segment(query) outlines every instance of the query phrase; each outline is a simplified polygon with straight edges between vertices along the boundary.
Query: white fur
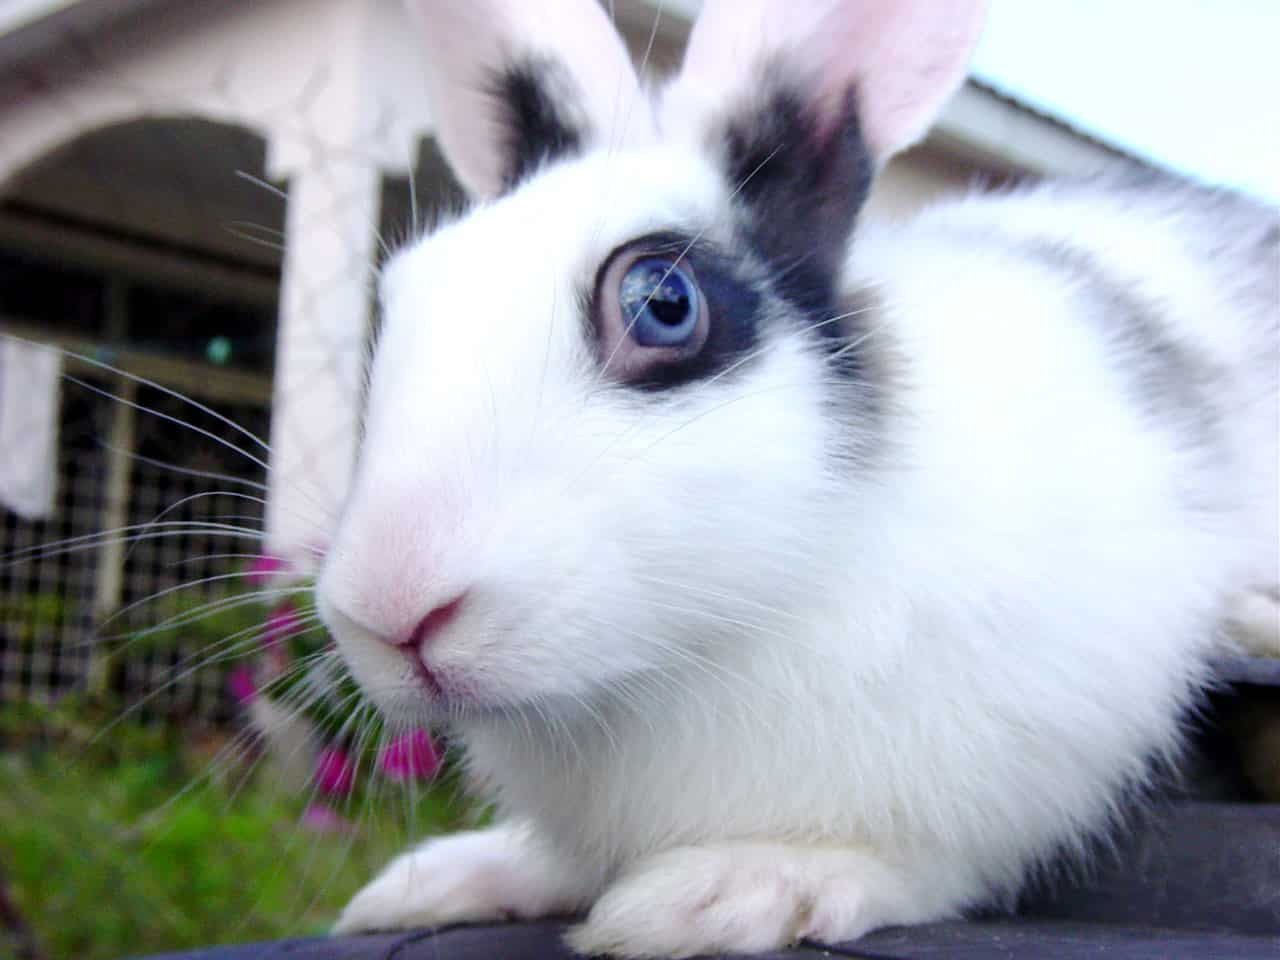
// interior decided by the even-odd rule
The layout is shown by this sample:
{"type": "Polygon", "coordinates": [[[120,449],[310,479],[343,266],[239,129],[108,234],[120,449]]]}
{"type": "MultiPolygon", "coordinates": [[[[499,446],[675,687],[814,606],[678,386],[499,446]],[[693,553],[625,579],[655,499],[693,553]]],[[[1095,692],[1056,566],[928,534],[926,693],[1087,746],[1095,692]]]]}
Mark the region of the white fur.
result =
{"type": "Polygon", "coordinates": [[[578,873],[566,869],[563,862],[546,851],[527,824],[509,823],[489,830],[460,833],[441,839],[427,847],[398,856],[374,882],[363,888],[345,909],[335,925],[335,933],[347,933],[464,921],[534,918],[575,909],[587,901],[592,888],[578,873]]]}
{"type": "Polygon", "coordinates": [[[1229,598],[1244,584],[1276,585],[1277,384],[1255,361],[1275,333],[1244,314],[1189,245],[1180,216],[1135,210],[1115,193],[1032,191],[943,205],[905,226],[861,229],[852,246],[845,286],[875,291],[893,398],[879,464],[834,464],[829,453],[860,412],[832,413],[824,366],[802,331],[782,332],[738,375],[667,396],[604,384],[584,337],[580,298],[610,250],[652,230],[680,227],[729,244],[730,190],[705,154],[683,140],[565,161],[404,251],[384,274],[385,329],[372,372],[367,435],[351,496],[319,584],[318,603],[358,681],[389,714],[406,722],[442,719],[399,654],[378,638],[402,636],[428,611],[467,589],[462,611],[423,654],[461,707],[448,716],[471,771],[507,819],[491,831],[434,841],[393,863],[342,915],[343,931],[531,915],[593,904],[572,943],[629,957],[770,948],[804,935],[832,943],[886,924],[935,920],[1016,891],[1035,865],[1110,824],[1123,791],[1143,781],[1151,759],[1171,755],[1229,598]],[[1082,244],[1168,312],[1180,341],[1228,372],[1220,399],[1232,422],[1226,446],[1209,459],[1139,411],[1094,316],[1082,316],[1071,281],[1019,252],[1030,236],[1082,244]]]}
{"type": "Polygon", "coordinates": [[[1275,595],[1254,590],[1236,596],[1229,618],[1232,636],[1243,650],[1257,656],[1275,658],[1280,658],[1280,602],[1275,595]]]}

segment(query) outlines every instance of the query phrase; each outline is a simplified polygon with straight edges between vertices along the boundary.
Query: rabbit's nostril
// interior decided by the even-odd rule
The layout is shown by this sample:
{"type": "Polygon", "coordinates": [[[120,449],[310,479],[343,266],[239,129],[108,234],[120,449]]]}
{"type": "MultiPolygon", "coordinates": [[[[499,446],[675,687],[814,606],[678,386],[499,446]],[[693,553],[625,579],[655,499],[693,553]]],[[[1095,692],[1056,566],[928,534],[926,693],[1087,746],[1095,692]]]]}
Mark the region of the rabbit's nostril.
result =
{"type": "Polygon", "coordinates": [[[465,593],[432,610],[422,618],[412,631],[397,641],[397,645],[416,650],[420,650],[432,641],[442,628],[454,619],[465,598],[465,593]]]}

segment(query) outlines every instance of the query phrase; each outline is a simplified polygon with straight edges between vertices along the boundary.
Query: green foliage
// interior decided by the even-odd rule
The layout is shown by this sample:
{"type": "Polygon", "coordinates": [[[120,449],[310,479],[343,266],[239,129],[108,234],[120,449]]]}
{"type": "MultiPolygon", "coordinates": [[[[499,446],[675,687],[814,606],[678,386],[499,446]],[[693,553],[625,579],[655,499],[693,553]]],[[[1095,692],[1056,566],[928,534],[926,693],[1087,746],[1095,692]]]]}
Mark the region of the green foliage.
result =
{"type": "Polygon", "coordinates": [[[37,638],[45,635],[56,636],[62,628],[69,615],[69,605],[66,598],[57,593],[43,593],[22,595],[8,598],[0,598],[0,623],[4,628],[7,641],[24,649],[32,649],[37,638]]]}
{"type": "Polygon", "coordinates": [[[146,605],[136,615],[145,625],[124,635],[116,645],[119,652],[131,655],[169,649],[180,641],[219,651],[228,647],[249,648],[253,646],[253,637],[262,630],[265,618],[264,607],[254,601],[238,601],[237,594],[223,591],[210,596],[194,595],[187,592],[178,592],[146,605]]]}
{"type": "MultiPolygon", "coordinates": [[[[173,648],[179,643],[209,651],[207,664],[201,668],[225,674],[239,665],[253,665],[261,660],[270,645],[290,664],[314,664],[319,654],[333,645],[329,635],[315,624],[299,619],[291,596],[277,592],[280,588],[248,581],[248,566],[240,589],[204,597],[178,591],[150,604],[139,615],[146,625],[121,637],[113,652],[119,660],[173,648]]],[[[350,748],[349,705],[358,701],[356,685],[345,672],[287,668],[264,683],[261,691],[275,701],[305,704],[303,708],[314,728],[325,739],[350,748]]],[[[371,743],[378,741],[376,736],[365,738],[371,743]]]]}
{"type": "Polygon", "coordinates": [[[54,709],[0,707],[0,733],[7,750],[0,755],[0,861],[6,864],[13,895],[51,958],[112,958],[207,945],[313,934],[325,930],[343,904],[382,864],[414,839],[458,826],[468,815],[451,781],[418,788],[412,802],[404,787],[388,784],[361,797],[358,809],[345,811],[355,825],[348,833],[320,834],[299,825],[310,797],[281,795],[266,772],[254,772],[252,752],[209,734],[200,742],[182,742],[175,733],[121,724],[96,741],[102,718],[84,706],[54,709]]]}

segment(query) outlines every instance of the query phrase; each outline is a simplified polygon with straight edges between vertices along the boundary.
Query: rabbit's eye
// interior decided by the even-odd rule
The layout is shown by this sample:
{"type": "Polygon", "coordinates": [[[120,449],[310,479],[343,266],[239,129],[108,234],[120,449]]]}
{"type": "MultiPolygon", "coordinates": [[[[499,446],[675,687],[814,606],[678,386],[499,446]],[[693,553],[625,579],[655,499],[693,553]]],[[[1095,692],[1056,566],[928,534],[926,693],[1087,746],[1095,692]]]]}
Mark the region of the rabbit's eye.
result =
{"type": "Polygon", "coordinates": [[[697,379],[701,371],[712,367],[705,349],[713,333],[716,296],[733,287],[710,255],[696,251],[687,239],[655,235],[618,248],[597,273],[595,294],[589,306],[595,337],[595,346],[604,376],[644,389],[657,389],[697,379]]]}
{"type": "Polygon", "coordinates": [[[680,347],[688,342],[697,328],[700,308],[698,288],[690,272],[670,259],[659,257],[646,257],[634,261],[621,278],[618,297],[623,322],[631,339],[641,347],[680,347]]]}

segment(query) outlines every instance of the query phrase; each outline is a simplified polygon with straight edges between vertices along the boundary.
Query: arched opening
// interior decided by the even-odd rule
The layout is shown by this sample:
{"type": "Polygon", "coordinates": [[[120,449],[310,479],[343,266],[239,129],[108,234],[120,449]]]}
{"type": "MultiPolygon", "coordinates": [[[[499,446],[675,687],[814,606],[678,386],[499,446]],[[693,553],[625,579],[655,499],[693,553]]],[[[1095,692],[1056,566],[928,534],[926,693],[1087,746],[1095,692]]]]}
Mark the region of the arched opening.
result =
{"type": "MultiPolygon", "coordinates": [[[[112,686],[129,695],[155,689],[173,665],[207,645],[225,624],[205,623],[143,643],[137,632],[229,591],[231,584],[217,580],[121,615],[132,604],[185,582],[226,575],[235,564],[225,556],[259,550],[256,538],[216,532],[215,525],[251,529],[261,526],[262,506],[255,499],[263,468],[227,445],[263,455],[244,435],[165,390],[188,397],[260,437],[267,436],[286,195],[267,181],[265,140],[245,128],[189,117],[135,119],[89,132],[62,146],[10,179],[0,197],[0,330],[84,355],[62,359],[63,379],[53,422],[32,425],[29,443],[55,442],[51,512],[28,518],[0,507],[0,556],[29,551],[26,562],[0,565],[0,696],[45,698],[81,685],[112,686]],[[186,527],[140,529],[168,507],[187,499],[167,520],[182,520],[186,527]],[[136,641],[122,658],[105,656],[104,636],[136,641]],[[115,531],[123,533],[43,551],[39,545],[115,531]],[[154,388],[93,364],[94,359],[156,383],[154,388]],[[191,421],[204,434],[175,421],[191,421]]],[[[221,705],[219,672],[208,671],[156,698],[161,711],[215,713],[221,705]]]]}
{"type": "Polygon", "coordinates": [[[285,208],[283,196],[266,185],[266,141],[245,128],[190,117],[136,119],[95,130],[74,139],[11,178],[0,193],[0,251],[6,271],[0,290],[0,313],[37,319],[52,329],[102,338],[149,342],[155,351],[188,358],[198,355],[202,334],[224,324],[244,348],[227,356],[232,368],[270,372],[271,326],[278,289],[285,208]],[[130,330],[113,331],[106,304],[85,287],[89,274],[126,285],[146,301],[187,295],[182,312],[142,303],[125,318],[130,330]],[[78,298],[74,307],[49,296],[48,286],[59,271],[75,283],[78,298]]]}

